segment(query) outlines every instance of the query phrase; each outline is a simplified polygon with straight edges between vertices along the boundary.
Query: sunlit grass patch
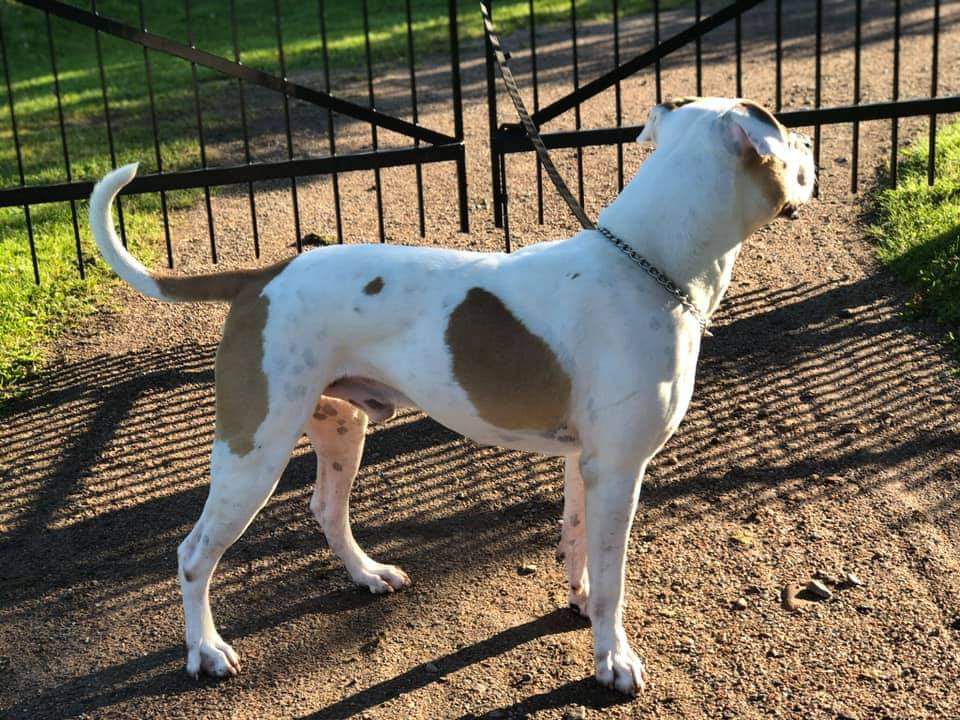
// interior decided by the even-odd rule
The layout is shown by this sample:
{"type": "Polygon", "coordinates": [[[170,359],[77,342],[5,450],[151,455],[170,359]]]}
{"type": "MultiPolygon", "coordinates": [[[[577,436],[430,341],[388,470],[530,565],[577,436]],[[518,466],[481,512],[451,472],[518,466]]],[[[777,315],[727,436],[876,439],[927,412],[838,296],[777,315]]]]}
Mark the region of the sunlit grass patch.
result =
{"type": "Polygon", "coordinates": [[[927,184],[928,140],[924,138],[905,151],[899,169],[899,187],[879,190],[875,195],[877,218],[870,230],[871,236],[876,240],[878,257],[916,291],[909,305],[914,312],[934,318],[945,326],[952,341],[960,341],[960,122],[939,129],[936,148],[937,177],[933,186],[927,184]]]}

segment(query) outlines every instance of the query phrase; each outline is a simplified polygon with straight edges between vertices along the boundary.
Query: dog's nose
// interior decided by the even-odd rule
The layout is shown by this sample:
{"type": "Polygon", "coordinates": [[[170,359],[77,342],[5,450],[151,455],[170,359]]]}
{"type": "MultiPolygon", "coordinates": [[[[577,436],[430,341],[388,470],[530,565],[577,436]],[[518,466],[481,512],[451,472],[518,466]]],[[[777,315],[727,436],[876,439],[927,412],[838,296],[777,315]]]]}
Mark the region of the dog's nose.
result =
{"type": "Polygon", "coordinates": [[[779,214],[778,217],[783,217],[791,220],[795,220],[799,218],[799,212],[797,206],[789,202],[784,205],[779,214]]]}

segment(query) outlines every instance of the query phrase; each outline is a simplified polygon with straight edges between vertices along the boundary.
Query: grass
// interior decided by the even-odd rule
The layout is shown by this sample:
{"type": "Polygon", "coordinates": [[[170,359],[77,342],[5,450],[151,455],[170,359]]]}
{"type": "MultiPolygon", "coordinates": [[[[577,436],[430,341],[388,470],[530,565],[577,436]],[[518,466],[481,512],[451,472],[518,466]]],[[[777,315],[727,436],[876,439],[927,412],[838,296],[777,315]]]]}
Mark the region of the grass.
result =
{"type": "MultiPolygon", "coordinates": [[[[0,208],[0,399],[15,392],[22,380],[42,362],[43,349],[63,328],[87,315],[109,296],[109,274],[100,266],[85,222],[86,203],[78,203],[82,250],[89,277],[79,280],[70,208],[65,204],[35,206],[32,211],[41,278],[39,287],[34,282],[22,208],[0,208]]],[[[61,182],[66,179],[46,21],[43,13],[9,0],[0,0],[0,25],[4,31],[26,184],[61,182]]],[[[92,30],[53,18],[51,22],[72,173],[75,179],[96,179],[110,169],[110,155],[103,120],[103,94],[92,30]]],[[[138,160],[144,173],[156,172],[143,49],[120,39],[102,35],[101,41],[118,164],[138,160]]],[[[160,145],[165,170],[200,166],[190,64],[152,51],[151,58],[160,145]]],[[[317,2],[280,2],[280,24],[288,73],[323,67],[317,2]]],[[[235,0],[242,62],[272,73],[280,73],[273,5],[262,0],[235,0]]],[[[357,0],[326,0],[326,19],[332,68],[362,67],[365,53],[363,26],[357,0]]],[[[371,52],[375,63],[407,63],[407,41],[404,0],[369,0],[371,52]]],[[[234,55],[228,0],[192,0],[191,7],[195,46],[232,59],[234,55]]],[[[426,56],[448,53],[447,0],[411,0],[417,64],[422,64],[426,56]]],[[[160,257],[159,198],[141,196],[125,201],[125,217],[133,235],[142,241],[137,252],[147,259],[160,257]]],[[[213,99],[204,110],[204,130],[209,135],[237,134],[237,110],[215,105],[217,99],[234,94],[229,80],[199,67],[200,96],[213,99]]],[[[149,0],[144,3],[146,27],[152,32],[185,42],[189,34],[184,0],[149,0]]],[[[19,177],[5,87],[0,87],[0,189],[18,185],[19,177]]],[[[527,25],[528,0],[500,0],[494,6],[498,26],[504,34],[527,25]]],[[[459,34],[463,44],[482,40],[482,28],[475,0],[459,4],[459,34]]],[[[537,22],[540,27],[568,21],[569,0],[536,0],[537,22]]],[[[139,26],[138,4],[127,0],[99,0],[101,14],[139,26]]],[[[609,18],[610,0],[577,0],[580,20],[609,18]]],[[[649,10],[649,0],[620,0],[623,15],[649,10]]],[[[195,200],[196,192],[169,193],[171,206],[182,207],[195,200]]],[[[88,0],[72,0],[71,4],[89,10],[88,0]]]]}
{"type": "Polygon", "coordinates": [[[947,328],[949,338],[960,350],[960,123],[955,123],[939,130],[936,147],[937,180],[931,187],[927,183],[928,143],[925,139],[906,150],[899,168],[899,187],[880,190],[875,195],[877,219],[869,231],[876,241],[878,257],[916,291],[909,304],[914,313],[935,318],[947,328]]]}

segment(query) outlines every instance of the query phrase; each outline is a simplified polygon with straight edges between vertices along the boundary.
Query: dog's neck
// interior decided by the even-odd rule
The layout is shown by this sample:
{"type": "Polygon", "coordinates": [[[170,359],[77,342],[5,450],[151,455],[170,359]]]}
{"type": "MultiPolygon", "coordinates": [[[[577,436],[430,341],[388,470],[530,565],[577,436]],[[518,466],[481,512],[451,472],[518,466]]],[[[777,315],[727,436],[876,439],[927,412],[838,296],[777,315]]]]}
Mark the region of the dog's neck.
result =
{"type": "Polygon", "coordinates": [[[689,153],[662,154],[655,152],[645,162],[620,194],[599,216],[599,223],[628,243],[687,292],[696,306],[708,316],[715,311],[729,285],[734,264],[746,234],[746,222],[740,215],[741,204],[738,197],[738,180],[731,166],[705,154],[694,159],[689,153]]]}

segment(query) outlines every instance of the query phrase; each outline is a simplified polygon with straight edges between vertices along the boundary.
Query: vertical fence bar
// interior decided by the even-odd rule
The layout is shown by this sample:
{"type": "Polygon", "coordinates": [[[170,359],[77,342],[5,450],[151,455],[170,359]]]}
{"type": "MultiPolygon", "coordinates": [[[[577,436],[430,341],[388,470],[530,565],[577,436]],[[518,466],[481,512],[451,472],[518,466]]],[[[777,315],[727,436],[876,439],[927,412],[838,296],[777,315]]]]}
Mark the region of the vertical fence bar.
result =
{"type": "MultiPolygon", "coordinates": [[[[576,0],[570,0],[571,39],[572,47],[573,73],[573,83],[574,91],[579,90],[579,76],[577,30],[576,0]]],[[[583,151],[579,145],[576,150],[577,166],[578,198],[580,205],[584,205],[583,151]]],[[[581,128],[581,108],[578,101],[574,108],[575,128],[578,132],[581,128]]]]}
{"type": "MultiPolygon", "coordinates": [[[[94,30],[95,46],[104,112],[104,120],[112,169],[117,167],[117,162],[108,95],[108,90],[102,52],[102,44],[99,30],[94,30]]],[[[123,247],[127,247],[127,241],[123,205],[119,195],[115,200],[117,211],[121,242],[123,247]]],[[[91,0],[91,11],[95,14],[99,15],[96,0],[91,0]]]]}
{"type": "MultiPolygon", "coordinates": [[[[418,124],[418,106],[416,80],[412,19],[411,0],[405,0],[405,9],[407,29],[407,46],[409,66],[410,87],[412,107],[412,124],[418,124]]],[[[421,238],[425,238],[425,220],[422,164],[418,161],[415,166],[418,208],[419,232],[421,238]]],[[[419,138],[414,140],[415,147],[419,148],[420,144],[419,138]]]]}
{"type": "MultiPolygon", "coordinates": [[[[534,114],[539,110],[538,72],[536,42],[536,24],[533,0],[528,0],[529,34],[531,53],[531,73],[533,89],[533,102],[534,114]]],[[[538,225],[544,225],[543,183],[543,168],[538,154],[534,153],[536,166],[537,200],[537,209],[538,225]]],[[[616,24],[616,10],[613,20],[616,24]]],[[[616,7],[617,0],[613,0],[616,7]]]]}
{"type": "MultiPolygon", "coordinates": [[[[854,49],[855,54],[854,67],[854,104],[859,106],[861,99],[861,57],[862,35],[862,0],[856,0],[855,7],[855,26],[854,49]]],[[[855,194],[858,190],[858,176],[860,127],[858,120],[853,120],[853,126],[851,172],[851,192],[855,194]]]]}
{"type": "MultiPolygon", "coordinates": [[[[16,119],[15,106],[6,47],[2,23],[2,14],[0,14],[0,55],[4,68],[4,75],[11,126],[20,184],[21,187],[25,186],[25,176],[18,127],[16,119]]],[[[23,207],[28,236],[28,244],[30,252],[35,284],[40,285],[40,278],[34,234],[29,205],[25,204],[23,207]]]]}
{"type": "MultiPolygon", "coordinates": [[[[821,106],[822,82],[822,27],[823,5],[822,0],[817,0],[815,15],[815,108],[819,110],[821,106]]],[[[814,128],[814,163],[819,174],[821,151],[821,126],[818,122],[814,128]]],[[[814,197],[819,197],[820,182],[815,182],[813,192],[814,197]]]]}
{"type": "MultiPolygon", "coordinates": [[[[152,132],[153,136],[157,173],[162,175],[163,169],[156,110],[155,95],[153,86],[152,67],[148,50],[144,45],[143,53],[148,92],[152,132]]],[[[172,243],[169,224],[168,210],[165,190],[160,192],[161,210],[163,221],[168,267],[173,268],[173,262],[172,243]]],[[[143,0],[138,0],[140,30],[146,32],[145,16],[143,0]]]]}
{"type": "Polygon", "coordinates": [[[457,5],[457,0],[448,0],[448,24],[451,70],[451,87],[454,118],[454,136],[456,141],[460,143],[460,151],[456,161],[460,230],[461,234],[469,232],[469,220],[465,150],[463,146],[464,136],[463,110],[458,22],[457,5]]]}
{"type": "MultiPolygon", "coordinates": [[[[368,0],[362,0],[362,12],[366,59],[369,103],[371,109],[375,109],[375,100],[372,71],[372,61],[369,26],[368,0]]],[[[381,174],[379,167],[374,170],[379,239],[381,243],[386,243],[383,210],[381,174]]],[[[378,131],[376,125],[371,124],[372,149],[375,153],[378,149],[378,131]]]]}
{"type": "MultiPolygon", "coordinates": [[[[491,182],[493,198],[493,205],[494,225],[498,228],[502,228],[502,203],[499,152],[497,140],[497,88],[495,74],[493,51],[489,39],[485,36],[484,40],[485,48],[485,64],[487,87],[487,99],[490,161],[491,167],[491,182]]],[[[493,18],[493,0],[482,0],[486,5],[491,18],[493,18]]]]}
{"type": "MultiPolygon", "coordinates": [[[[695,42],[696,79],[696,93],[699,97],[703,95],[702,82],[702,36],[698,35],[695,42]]],[[[695,0],[695,21],[698,25],[702,17],[702,0],[695,0]]]]}
{"type": "MultiPolygon", "coordinates": [[[[939,35],[940,27],[940,0],[934,0],[933,35],[933,40],[931,74],[931,97],[936,98],[938,94],[939,35]]],[[[935,181],[936,169],[936,145],[937,123],[936,114],[931,114],[929,120],[928,145],[928,164],[927,173],[928,185],[933,185],[935,181]]]]}
{"type": "MultiPolygon", "coordinates": [[[[614,67],[619,66],[620,60],[620,37],[619,14],[619,0],[613,0],[614,55],[614,67]]],[[[623,143],[618,140],[616,153],[617,159],[617,170],[618,192],[622,190],[624,186],[623,143]]],[[[616,81],[615,88],[615,103],[616,125],[618,128],[622,127],[622,92],[620,79],[616,81]]]]}
{"type": "Polygon", "coordinates": [[[499,153],[499,159],[500,167],[499,172],[499,176],[501,180],[502,211],[505,252],[509,254],[512,250],[509,223],[508,200],[506,161],[507,157],[506,153],[499,153]]]}
{"type": "Polygon", "coordinates": [[[782,0],[776,0],[775,9],[775,64],[776,68],[775,72],[776,76],[775,81],[775,103],[776,113],[782,109],[782,41],[783,37],[782,24],[782,0]]]}
{"type": "MultiPolygon", "coordinates": [[[[72,176],[63,110],[58,68],[50,13],[46,12],[45,17],[47,36],[56,101],[58,119],[66,178],[68,183],[72,181],[72,176]]],[[[78,270],[81,279],[85,278],[85,274],[76,205],[75,201],[71,199],[70,203],[72,224],[75,241],[75,247],[78,270]]]]}
{"type": "Polygon", "coordinates": [[[735,48],[736,70],[736,97],[743,97],[742,78],[742,14],[738,11],[735,17],[735,48]]]}
{"type": "MultiPolygon", "coordinates": [[[[892,98],[895,103],[899,98],[900,50],[901,20],[901,0],[895,0],[894,29],[894,39],[893,78],[892,98]]],[[[891,122],[891,154],[890,164],[891,180],[894,188],[898,183],[898,118],[893,118],[891,122]]]]}
{"type": "MultiPolygon", "coordinates": [[[[329,52],[328,54],[327,32],[325,16],[325,0],[319,0],[318,8],[319,14],[325,90],[330,95],[331,89],[329,52]]],[[[334,200],[337,240],[339,244],[343,244],[344,240],[343,234],[342,213],[338,172],[333,172],[332,177],[332,183],[334,200]]],[[[327,107],[328,139],[331,157],[336,155],[336,147],[334,114],[331,109],[327,107]]]]}
{"type": "MultiPolygon", "coordinates": [[[[250,149],[249,134],[248,129],[244,81],[238,77],[237,85],[240,107],[241,122],[245,161],[248,166],[252,160],[250,149]]],[[[253,236],[255,257],[259,259],[260,251],[259,235],[255,196],[252,182],[248,182],[247,186],[253,236]]],[[[241,58],[239,48],[236,11],[236,0],[230,0],[231,35],[235,62],[241,65],[241,58]]]]}
{"type": "MultiPolygon", "coordinates": [[[[208,168],[205,145],[205,141],[196,64],[191,61],[191,75],[195,109],[201,165],[204,170],[208,168]]],[[[204,189],[205,206],[207,217],[207,223],[211,254],[211,260],[215,265],[218,261],[211,198],[210,186],[205,184],[204,189]]],[[[192,23],[191,0],[185,0],[185,8],[188,36],[188,43],[191,48],[195,48],[192,23]]]]}
{"type": "MultiPolygon", "coordinates": [[[[660,42],[660,7],[659,0],[653,0],[654,30],[654,47],[659,46],[660,42]]],[[[662,100],[661,62],[659,58],[655,61],[655,82],[656,102],[659,104],[662,100]]]]}
{"type": "MultiPolygon", "coordinates": [[[[297,180],[296,176],[290,176],[291,194],[297,252],[301,253],[303,249],[298,196],[297,180]]],[[[286,83],[287,77],[282,32],[282,21],[279,0],[274,0],[274,11],[278,53],[281,76],[286,83]]],[[[285,129],[288,160],[292,160],[294,155],[289,106],[289,96],[285,90],[283,96],[284,125],[285,129]]]]}

